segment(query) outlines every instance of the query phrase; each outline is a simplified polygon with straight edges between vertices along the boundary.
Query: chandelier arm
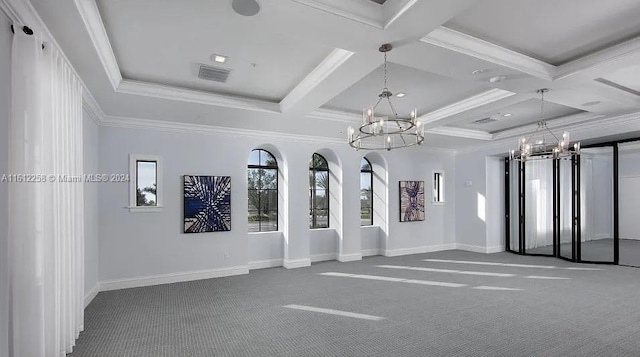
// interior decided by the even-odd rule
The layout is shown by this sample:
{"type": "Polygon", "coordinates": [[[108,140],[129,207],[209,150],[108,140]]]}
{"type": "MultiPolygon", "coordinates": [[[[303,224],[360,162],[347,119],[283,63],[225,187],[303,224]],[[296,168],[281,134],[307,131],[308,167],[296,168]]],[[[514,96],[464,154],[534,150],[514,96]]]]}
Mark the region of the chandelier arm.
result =
{"type": "Polygon", "coordinates": [[[545,128],[552,136],[557,142],[561,142],[560,141],[556,135],[548,128],[546,121],[545,120],[544,126],[545,128]]]}
{"type": "Polygon", "coordinates": [[[397,120],[398,116],[397,112],[394,106],[389,97],[387,97],[387,100],[394,116],[397,120]]]}
{"type": "MultiPolygon", "coordinates": [[[[381,101],[382,99],[383,98],[379,97],[376,103],[373,107],[374,111],[375,110],[381,101]]],[[[375,113],[374,114],[375,116],[375,113]]]]}

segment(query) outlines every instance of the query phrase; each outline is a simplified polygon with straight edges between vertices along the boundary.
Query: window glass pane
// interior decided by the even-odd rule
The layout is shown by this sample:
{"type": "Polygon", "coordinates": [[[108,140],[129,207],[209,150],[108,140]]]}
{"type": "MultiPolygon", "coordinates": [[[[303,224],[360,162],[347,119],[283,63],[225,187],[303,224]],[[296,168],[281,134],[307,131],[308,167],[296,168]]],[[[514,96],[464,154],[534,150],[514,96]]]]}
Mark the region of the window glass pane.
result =
{"type": "Polygon", "coordinates": [[[260,231],[260,221],[261,217],[259,215],[257,210],[251,210],[251,208],[248,212],[248,231],[251,232],[256,232],[260,231]]]}
{"type": "Polygon", "coordinates": [[[248,190],[248,208],[250,211],[253,210],[258,210],[259,204],[260,199],[258,190],[248,190]]]}
{"type": "Polygon", "coordinates": [[[315,173],[315,178],[316,188],[321,189],[328,189],[329,187],[329,173],[326,171],[318,171],[316,172],[315,173]]]}
{"type": "Polygon", "coordinates": [[[372,224],[371,220],[372,216],[372,211],[370,207],[361,207],[361,225],[370,225],[372,224]]]}
{"type": "Polygon", "coordinates": [[[250,154],[248,162],[248,165],[254,165],[256,166],[260,164],[259,153],[260,155],[260,150],[253,150],[250,154]]]}
{"type": "Polygon", "coordinates": [[[371,171],[372,169],[370,164],[367,159],[363,158],[361,161],[361,171],[371,171]]]}
{"type": "Polygon", "coordinates": [[[254,168],[250,168],[247,170],[248,174],[248,188],[251,189],[257,189],[261,188],[261,184],[260,169],[254,168]]]}
{"type": "Polygon", "coordinates": [[[277,211],[270,211],[265,215],[265,219],[261,222],[261,231],[276,231],[277,229],[277,211]]]}
{"type": "Polygon", "coordinates": [[[278,209],[277,208],[277,191],[275,190],[265,190],[261,191],[261,205],[260,209],[262,213],[274,210],[278,209]]]}
{"type": "Polygon", "coordinates": [[[316,215],[316,227],[314,228],[325,228],[329,227],[329,223],[328,210],[317,210],[315,211],[316,215]]]}
{"type": "Polygon", "coordinates": [[[360,176],[360,189],[363,190],[370,190],[372,189],[371,185],[372,177],[371,173],[361,173],[360,176]]]}
{"type": "Polygon", "coordinates": [[[328,169],[328,165],[326,161],[321,155],[317,154],[313,154],[312,159],[310,163],[310,168],[317,168],[328,169]]]}
{"type": "Polygon", "coordinates": [[[137,192],[137,206],[157,206],[157,199],[156,195],[157,185],[156,177],[157,173],[157,163],[154,161],[137,161],[136,165],[137,167],[136,176],[137,180],[136,184],[137,192]]]}
{"type": "Polygon", "coordinates": [[[262,183],[261,181],[262,187],[260,188],[267,189],[277,189],[277,176],[278,174],[277,169],[261,169],[262,171],[262,183]]]}
{"type": "Polygon", "coordinates": [[[325,190],[319,189],[315,191],[315,207],[313,208],[320,209],[324,209],[328,208],[328,198],[327,191],[325,190]]]}
{"type": "Polygon", "coordinates": [[[275,158],[268,152],[263,150],[261,150],[260,157],[260,165],[263,166],[277,166],[277,162],[275,158]]]}

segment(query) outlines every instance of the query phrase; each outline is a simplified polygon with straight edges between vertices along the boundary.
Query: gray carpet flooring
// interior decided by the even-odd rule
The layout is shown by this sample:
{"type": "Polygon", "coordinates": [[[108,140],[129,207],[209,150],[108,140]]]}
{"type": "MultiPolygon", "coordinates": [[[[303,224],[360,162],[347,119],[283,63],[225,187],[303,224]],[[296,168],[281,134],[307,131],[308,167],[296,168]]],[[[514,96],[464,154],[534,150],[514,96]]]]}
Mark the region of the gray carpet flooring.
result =
{"type": "Polygon", "coordinates": [[[328,262],[318,263],[310,267],[290,270],[275,268],[252,271],[249,275],[104,292],[100,293],[86,309],[85,331],[81,333],[72,357],[91,356],[448,356],[640,356],[640,270],[628,267],[575,264],[552,258],[520,256],[509,253],[481,254],[459,251],[447,251],[391,258],[378,256],[351,263],[328,262]],[[380,322],[285,308],[288,304],[294,304],[385,317],[380,322]],[[423,259],[455,260],[515,264],[520,266],[467,264],[429,261],[423,259]],[[364,279],[351,276],[318,275],[327,272],[397,278],[397,281],[364,279]],[[457,283],[456,287],[406,283],[412,280],[457,283]],[[423,270],[388,269],[378,265],[418,267],[423,270]],[[521,290],[479,290],[484,286],[521,290]],[[586,271],[566,268],[588,267],[604,270],[586,271]],[[501,273],[501,276],[473,275],[480,273],[501,273]],[[544,269],[523,265],[547,265],[544,269]]]}

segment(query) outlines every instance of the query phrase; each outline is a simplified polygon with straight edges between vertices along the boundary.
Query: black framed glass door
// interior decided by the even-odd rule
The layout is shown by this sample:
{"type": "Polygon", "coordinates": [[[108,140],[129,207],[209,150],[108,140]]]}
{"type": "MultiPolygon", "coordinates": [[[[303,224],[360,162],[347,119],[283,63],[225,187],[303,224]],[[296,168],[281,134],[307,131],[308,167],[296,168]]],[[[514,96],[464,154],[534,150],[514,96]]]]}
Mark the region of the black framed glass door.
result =
{"type": "Polygon", "coordinates": [[[523,161],[505,159],[505,206],[506,242],[507,250],[518,254],[552,256],[576,262],[617,264],[619,253],[617,226],[617,143],[582,148],[581,154],[559,159],[551,157],[539,156],[523,161]]]}

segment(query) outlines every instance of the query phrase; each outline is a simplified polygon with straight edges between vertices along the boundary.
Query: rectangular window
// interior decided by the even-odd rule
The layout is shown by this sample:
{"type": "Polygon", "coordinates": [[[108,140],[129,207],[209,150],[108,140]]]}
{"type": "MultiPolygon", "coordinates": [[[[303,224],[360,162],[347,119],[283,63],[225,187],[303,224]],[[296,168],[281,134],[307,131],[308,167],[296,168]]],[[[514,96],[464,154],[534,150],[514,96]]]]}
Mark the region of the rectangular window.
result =
{"type": "Polygon", "coordinates": [[[433,172],[433,198],[432,203],[445,203],[444,190],[444,172],[433,172]]]}
{"type": "Polygon", "coordinates": [[[159,211],[162,207],[162,163],[161,158],[157,156],[132,154],[130,157],[130,193],[129,208],[131,212],[148,212],[159,211]]]}

